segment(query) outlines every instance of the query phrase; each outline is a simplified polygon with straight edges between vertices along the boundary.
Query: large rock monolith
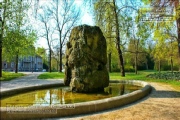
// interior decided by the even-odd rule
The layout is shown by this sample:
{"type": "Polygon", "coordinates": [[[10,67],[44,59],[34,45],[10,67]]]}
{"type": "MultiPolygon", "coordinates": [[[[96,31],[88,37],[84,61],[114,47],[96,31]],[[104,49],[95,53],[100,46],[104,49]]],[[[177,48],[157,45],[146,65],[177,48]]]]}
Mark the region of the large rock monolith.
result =
{"type": "Polygon", "coordinates": [[[99,27],[95,26],[82,25],[73,28],[70,35],[69,42],[67,42],[66,54],[65,75],[64,81],[65,85],[70,85],[71,90],[77,92],[92,92],[101,91],[105,89],[103,88],[109,86],[109,75],[106,67],[107,59],[107,48],[105,37],[104,37],[102,32],[99,27]]]}

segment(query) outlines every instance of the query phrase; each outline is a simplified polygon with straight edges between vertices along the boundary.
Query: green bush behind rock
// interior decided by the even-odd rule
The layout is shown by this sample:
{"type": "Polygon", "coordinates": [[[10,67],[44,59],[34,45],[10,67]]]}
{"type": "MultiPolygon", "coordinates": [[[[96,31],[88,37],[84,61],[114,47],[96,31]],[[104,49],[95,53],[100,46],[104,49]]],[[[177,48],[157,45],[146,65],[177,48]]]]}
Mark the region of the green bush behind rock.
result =
{"type": "Polygon", "coordinates": [[[179,82],[180,78],[180,72],[164,72],[162,73],[156,73],[147,75],[146,77],[150,78],[159,79],[173,80],[178,80],[179,82]]]}

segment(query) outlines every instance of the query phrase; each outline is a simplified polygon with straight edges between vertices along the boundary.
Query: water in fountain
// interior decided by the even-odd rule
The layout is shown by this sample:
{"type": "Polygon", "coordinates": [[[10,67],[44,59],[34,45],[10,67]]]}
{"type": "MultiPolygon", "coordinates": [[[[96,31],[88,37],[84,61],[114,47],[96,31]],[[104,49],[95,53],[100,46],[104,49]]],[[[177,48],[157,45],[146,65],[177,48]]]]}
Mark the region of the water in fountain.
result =
{"type": "Polygon", "coordinates": [[[63,87],[47,89],[43,90],[39,90],[26,93],[17,95],[10,97],[2,99],[1,100],[1,106],[4,107],[11,105],[30,106],[45,106],[63,104],[68,104],[72,103],[85,102],[90,101],[103,99],[121,95],[126,94],[132,92],[141,88],[142,87],[128,84],[123,84],[111,83],[109,86],[104,89],[104,92],[100,92],[88,94],[82,93],[72,93],[69,89],[69,87],[63,87]]]}

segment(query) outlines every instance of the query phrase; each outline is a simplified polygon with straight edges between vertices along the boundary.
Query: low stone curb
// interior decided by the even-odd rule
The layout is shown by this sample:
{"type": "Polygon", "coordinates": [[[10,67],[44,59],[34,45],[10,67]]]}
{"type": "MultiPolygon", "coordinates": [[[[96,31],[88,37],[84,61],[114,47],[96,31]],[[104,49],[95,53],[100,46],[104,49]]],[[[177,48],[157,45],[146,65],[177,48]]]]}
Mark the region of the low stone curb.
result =
{"type": "MultiPolygon", "coordinates": [[[[124,83],[138,85],[142,86],[143,88],[139,90],[135,91],[131,93],[120,96],[93,101],[87,102],[77,103],[73,104],[57,105],[42,107],[44,106],[32,107],[27,107],[29,108],[21,107],[17,108],[19,109],[12,107],[1,107],[1,120],[10,119],[19,119],[17,120],[23,119],[27,119],[46,118],[55,118],[69,116],[96,112],[122,106],[136,101],[146,96],[150,93],[152,88],[151,87],[148,83],[140,81],[133,80],[129,81],[130,80],[124,81],[114,81],[113,79],[112,83],[124,83]]],[[[55,85],[55,84],[47,84],[45,85],[35,86],[31,87],[18,89],[18,93],[19,92],[22,90],[43,89],[41,88],[47,87],[51,87],[55,85]]],[[[13,91],[8,91],[3,93],[4,95],[7,94],[13,91]]],[[[60,84],[58,85],[62,85],[64,84],[60,84]]]]}

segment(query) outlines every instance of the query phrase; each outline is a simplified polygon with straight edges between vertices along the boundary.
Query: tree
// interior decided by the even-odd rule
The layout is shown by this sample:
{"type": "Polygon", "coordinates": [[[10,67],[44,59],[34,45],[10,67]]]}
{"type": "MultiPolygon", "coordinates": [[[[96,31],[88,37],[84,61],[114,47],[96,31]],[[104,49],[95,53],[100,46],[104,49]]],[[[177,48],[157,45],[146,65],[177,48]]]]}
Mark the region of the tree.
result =
{"type": "MultiPolygon", "coordinates": [[[[1,30],[3,34],[2,35],[2,41],[3,45],[2,47],[8,55],[14,58],[15,60],[15,71],[17,74],[18,70],[18,63],[19,55],[23,55],[27,53],[29,46],[31,46],[33,45],[36,38],[35,32],[29,29],[26,29],[27,25],[25,27],[26,21],[26,19],[25,19],[27,16],[26,11],[28,10],[29,6],[27,3],[21,0],[13,1],[9,0],[9,1],[4,0],[3,3],[3,11],[5,12],[3,15],[3,24],[1,30]]],[[[6,54],[7,58],[9,57],[6,54]]],[[[1,57],[1,61],[2,63],[2,59],[1,57]]]]}
{"type": "Polygon", "coordinates": [[[9,61],[15,60],[15,71],[17,74],[18,70],[18,64],[19,56],[22,55],[20,56],[32,55],[34,53],[34,49],[33,45],[36,38],[36,37],[35,33],[28,34],[24,34],[26,33],[21,31],[15,30],[11,30],[13,31],[6,31],[6,37],[4,39],[4,45],[3,43],[4,47],[3,46],[4,50],[4,56],[3,54],[4,59],[5,59],[9,61]]]}
{"type": "Polygon", "coordinates": [[[178,34],[177,37],[178,48],[179,62],[179,72],[180,70],[180,7],[179,0],[176,0],[174,4],[175,4],[176,15],[176,19],[177,33],[178,34]]]}
{"type": "Polygon", "coordinates": [[[49,6],[47,5],[43,5],[45,6],[41,6],[41,9],[39,9],[37,18],[41,23],[43,27],[40,32],[39,34],[41,34],[41,37],[46,39],[47,41],[49,53],[49,72],[53,71],[51,69],[51,57],[53,49],[52,48],[52,43],[54,40],[53,41],[53,36],[55,28],[53,25],[51,20],[52,20],[51,12],[49,10],[49,6]]]}
{"type": "MultiPolygon", "coordinates": [[[[106,39],[107,45],[108,61],[108,68],[109,72],[111,72],[112,60],[113,54],[115,53],[114,48],[115,48],[115,44],[114,41],[115,37],[113,29],[114,23],[110,21],[114,21],[114,18],[112,14],[112,7],[109,6],[111,5],[106,5],[106,4],[103,0],[99,0],[94,6],[95,19],[96,23],[101,29],[103,32],[106,39]],[[102,3],[104,4],[101,4],[102,3]]],[[[111,4],[110,2],[109,4],[111,4]]]]}
{"type": "MultiPolygon", "coordinates": [[[[174,8],[175,10],[175,16],[174,18],[176,19],[171,19],[176,22],[177,32],[176,31],[177,35],[177,40],[176,38],[177,42],[177,45],[178,43],[177,48],[178,53],[179,65],[179,71],[180,69],[180,7],[179,0],[167,0],[163,1],[159,0],[153,1],[149,1],[141,0],[146,4],[151,4],[151,6],[154,10],[158,9],[162,9],[162,10],[166,11],[166,8],[167,6],[172,9],[172,12],[174,8]]],[[[160,18],[162,16],[164,17],[165,16],[166,18],[166,14],[158,13],[155,14],[161,14],[160,18]]],[[[171,15],[172,17],[173,12],[171,15]]]]}
{"type": "Polygon", "coordinates": [[[8,1],[6,0],[4,0],[0,2],[0,14],[1,12],[0,17],[1,26],[0,35],[0,77],[2,77],[2,54],[3,40],[5,32],[4,33],[6,26],[6,20],[8,16],[8,11],[7,13],[8,5],[8,1]]]}
{"type": "Polygon", "coordinates": [[[60,55],[59,57],[60,50],[58,46],[57,49],[56,47],[53,53],[52,57],[54,61],[54,64],[57,66],[53,68],[56,68],[57,71],[59,71],[59,66],[60,60],[59,62],[60,55]]]}
{"type": "Polygon", "coordinates": [[[40,56],[42,57],[43,63],[43,69],[47,69],[48,71],[48,58],[47,60],[48,57],[46,51],[46,49],[42,47],[39,47],[37,48],[35,53],[40,56]]]}
{"type": "Polygon", "coordinates": [[[175,29],[173,26],[174,23],[173,22],[169,23],[171,22],[167,23],[163,23],[159,25],[160,28],[159,29],[155,29],[153,38],[154,38],[156,44],[155,46],[155,50],[153,51],[154,55],[154,57],[156,60],[159,59],[159,64],[158,62],[159,66],[158,64],[159,68],[159,72],[160,70],[160,65],[162,65],[161,62],[162,60],[167,61],[165,60],[169,61],[170,60],[171,67],[171,71],[173,71],[173,63],[174,65],[176,58],[178,61],[178,51],[175,51],[175,47],[176,49],[178,45],[177,42],[175,42],[177,38],[176,35],[176,33],[174,33],[174,29],[175,29]],[[163,33],[163,37],[162,35],[163,33]]]}
{"type": "Polygon", "coordinates": [[[52,7],[48,10],[50,11],[52,15],[56,25],[56,29],[58,33],[59,41],[59,72],[62,72],[62,59],[63,51],[62,51],[65,44],[68,36],[69,36],[70,31],[76,24],[79,19],[80,13],[81,12],[77,9],[76,8],[74,4],[74,0],[69,0],[71,1],[65,0],[60,1],[58,0],[53,0],[52,4],[51,2],[52,7]]]}
{"type": "Polygon", "coordinates": [[[114,2],[107,2],[102,0],[98,0],[100,1],[96,2],[95,6],[96,14],[96,16],[97,14],[96,19],[103,22],[98,24],[105,25],[103,24],[107,25],[108,30],[107,28],[106,31],[107,29],[110,33],[110,30],[115,30],[113,31],[114,33],[115,43],[118,54],[120,69],[121,67],[121,76],[125,76],[124,64],[122,52],[121,47],[120,32],[119,27],[118,10],[115,0],[112,1],[114,2]],[[105,14],[105,16],[102,15],[105,14]],[[112,24],[109,23],[112,22],[112,24]],[[109,20],[114,20],[112,21],[109,20]]]}
{"type": "Polygon", "coordinates": [[[164,57],[165,56],[167,51],[166,47],[167,47],[165,43],[161,41],[157,40],[157,43],[156,43],[152,53],[155,61],[157,62],[155,63],[159,65],[155,67],[157,67],[159,72],[161,71],[162,61],[165,60],[164,57]]]}
{"type": "Polygon", "coordinates": [[[128,51],[131,55],[128,57],[130,58],[135,70],[135,74],[137,74],[138,68],[138,66],[140,66],[144,64],[146,64],[147,60],[146,59],[146,53],[141,43],[140,44],[140,39],[135,39],[137,38],[130,40],[128,48],[128,49],[127,53],[128,51]]]}
{"type": "Polygon", "coordinates": [[[116,36],[116,45],[118,53],[119,61],[120,59],[121,76],[124,77],[125,75],[124,62],[121,48],[120,43],[120,36],[119,25],[118,14],[116,6],[116,4],[115,0],[113,0],[113,5],[114,9],[113,9],[115,17],[115,22],[116,36]]]}
{"type": "Polygon", "coordinates": [[[134,3],[133,1],[127,2],[129,1],[119,1],[111,0],[113,1],[103,0],[99,0],[94,4],[95,8],[95,14],[97,23],[101,26],[102,30],[103,28],[105,33],[106,31],[107,33],[106,39],[107,37],[111,42],[111,39],[114,39],[115,44],[117,52],[118,52],[119,65],[121,69],[121,76],[125,76],[124,63],[123,55],[123,51],[125,47],[125,41],[127,40],[126,36],[129,34],[127,30],[128,30],[130,26],[131,25],[126,22],[133,13],[134,15],[136,11],[137,12],[136,6],[137,7],[140,5],[134,5],[134,3]],[[129,10],[135,12],[128,12],[129,10]],[[122,24],[122,20],[124,24],[125,22],[125,25],[122,24]],[[110,32],[109,35],[108,32],[109,32],[110,32]]]}

